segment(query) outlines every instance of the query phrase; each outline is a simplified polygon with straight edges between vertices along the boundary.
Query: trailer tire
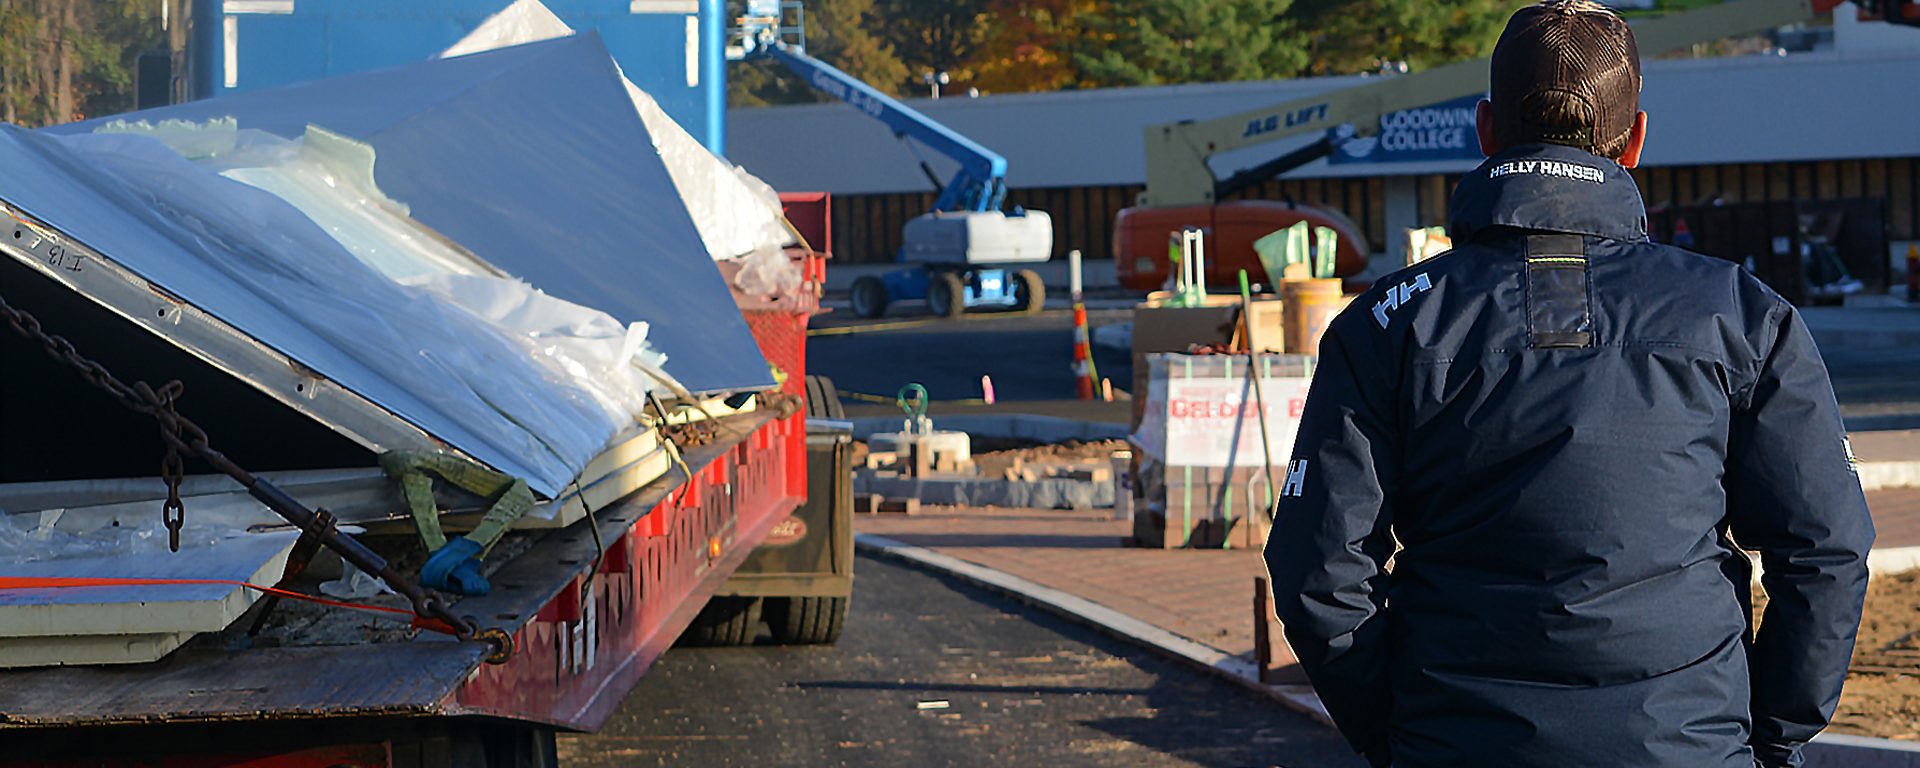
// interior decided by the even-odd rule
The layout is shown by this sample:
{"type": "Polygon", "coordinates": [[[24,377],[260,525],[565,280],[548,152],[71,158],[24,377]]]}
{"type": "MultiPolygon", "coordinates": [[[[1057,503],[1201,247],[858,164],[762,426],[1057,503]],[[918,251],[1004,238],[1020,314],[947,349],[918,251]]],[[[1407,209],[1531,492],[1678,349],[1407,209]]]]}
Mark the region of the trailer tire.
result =
{"type": "Polygon", "coordinates": [[[940,272],[933,275],[928,290],[927,300],[930,311],[937,316],[950,319],[956,319],[962,316],[966,310],[965,286],[961,276],[952,272],[940,272]]]}
{"type": "Polygon", "coordinates": [[[1015,309],[1022,314],[1038,314],[1044,309],[1046,290],[1044,282],[1038,273],[1032,270],[1019,270],[1014,273],[1015,309]]]}
{"type": "Polygon", "coordinates": [[[880,278],[872,276],[862,276],[853,282],[850,293],[852,309],[856,315],[869,319],[878,318],[885,314],[889,301],[889,297],[885,284],[880,278]]]}
{"type": "Polygon", "coordinates": [[[850,597],[787,597],[783,598],[766,598],[765,614],[774,642],[787,645],[836,643],[842,632],[850,601],[850,597]]]}
{"type": "Polygon", "coordinates": [[[806,375],[805,380],[805,389],[806,417],[845,421],[846,415],[835,384],[831,378],[817,375],[806,375]]]}
{"type": "Polygon", "coordinates": [[[710,599],[679,639],[678,644],[685,646],[742,646],[751,644],[756,636],[762,613],[762,599],[757,597],[731,596],[716,595],[710,599]]]}

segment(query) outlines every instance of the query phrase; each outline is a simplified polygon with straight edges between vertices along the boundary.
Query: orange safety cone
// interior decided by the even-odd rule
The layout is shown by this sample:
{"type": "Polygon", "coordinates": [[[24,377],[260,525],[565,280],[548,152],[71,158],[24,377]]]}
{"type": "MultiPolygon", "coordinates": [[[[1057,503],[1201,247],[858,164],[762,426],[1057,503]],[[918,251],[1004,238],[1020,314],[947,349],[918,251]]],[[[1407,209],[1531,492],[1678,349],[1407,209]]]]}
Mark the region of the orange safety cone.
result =
{"type": "Polygon", "coordinates": [[[1096,396],[1095,382],[1098,377],[1091,355],[1089,328],[1082,293],[1081,270],[1081,251],[1075,250],[1069,252],[1070,291],[1073,311],[1073,366],[1076,378],[1077,398],[1083,400],[1093,400],[1096,396]]]}
{"type": "Polygon", "coordinates": [[[1091,400],[1095,398],[1095,373],[1090,351],[1090,339],[1084,305],[1076,301],[1073,308],[1074,328],[1074,367],[1078,399],[1091,400]]]}

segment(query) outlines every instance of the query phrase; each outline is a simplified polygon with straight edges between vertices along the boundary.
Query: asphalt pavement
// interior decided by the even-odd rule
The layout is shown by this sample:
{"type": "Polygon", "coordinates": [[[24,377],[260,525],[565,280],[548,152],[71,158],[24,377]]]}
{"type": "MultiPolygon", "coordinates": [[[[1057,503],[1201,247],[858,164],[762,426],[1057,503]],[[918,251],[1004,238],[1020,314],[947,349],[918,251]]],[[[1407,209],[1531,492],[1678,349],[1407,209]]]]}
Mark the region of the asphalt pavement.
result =
{"type": "Polygon", "coordinates": [[[599,734],[560,737],[561,763],[571,766],[733,766],[1286,766],[1290,768],[1355,768],[1362,765],[1331,730],[1217,679],[1082,627],[943,577],[862,556],[854,605],[842,642],[835,646],[672,650],[656,663],[599,734]]]}
{"type": "MultiPolygon", "coordinates": [[[[816,318],[813,329],[850,329],[854,332],[808,338],[807,372],[830,376],[842,391],[892,398],[902,385],[915,382],[925,385],[934,401],[975,399],[983,396],[981,376],[991,376],[997,400],[1073,399],[1076,381],[1072,367],[1072,311],[1051,308],[1037,315],[983,312],[952,320],[938,320],[922,315],[903,314],[876,321],[859,321],[846,311],[816,318]]],[[[1131,358],[1126,351],[1094,348],[1094,361],[1099,374],[1123,390],[1131,386],[1131,358]]],[[[1089,310],[1090,324],[1130,321],[1131,312],[1116,310],[1089,310]]]]}
{"type": "MultiPolygon", "coordinates": [[[[916,381],[928,387],[935,401],[980,398],[982,374],[991,376],[999,401],[1065,400],[1073,397],[1075,383],[1071,365],[1072,324],[1070,310],[1053,308],[1035,316],[984,312],[953,320],[933,319],[915,304],[904,303],[879,320],[861,320],[845,310],[815,318],[813,329],[832,329],[809,339],[808,372],[832,377],[842,390],[891,398],[903,384],[916,381]]],[[[1876,308],[1813,308],[1802,311],[1817,340],[1850,430],[1920,429],[1920,307],[1876,308]]],[[[1126,351],[1093,347],[1097,371],[1121,390],[1131,386],[1131,358],[1126,351]]],[[[1091,326],[1131,321],[1130,311],[1104,308],[1088,311],[1091,326]]]]}

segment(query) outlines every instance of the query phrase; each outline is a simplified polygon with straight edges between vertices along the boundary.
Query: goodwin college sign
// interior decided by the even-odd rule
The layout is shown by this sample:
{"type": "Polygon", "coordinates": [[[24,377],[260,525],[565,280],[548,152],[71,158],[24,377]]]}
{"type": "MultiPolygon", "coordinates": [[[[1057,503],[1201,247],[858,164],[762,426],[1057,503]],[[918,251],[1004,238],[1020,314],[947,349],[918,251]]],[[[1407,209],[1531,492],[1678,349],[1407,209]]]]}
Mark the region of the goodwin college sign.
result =
{"type": "Polygon", "coordinates": [[[1389,113],[1381,118],[1378,135],[1352,139],[1341,145],[1329,158],[1329,163],[1340,164],[1464,160],[1478,161],[1482,159],[1475,132],[1475,108],[1482,95],[1474,95],[1434,105],[1389,113]]]}

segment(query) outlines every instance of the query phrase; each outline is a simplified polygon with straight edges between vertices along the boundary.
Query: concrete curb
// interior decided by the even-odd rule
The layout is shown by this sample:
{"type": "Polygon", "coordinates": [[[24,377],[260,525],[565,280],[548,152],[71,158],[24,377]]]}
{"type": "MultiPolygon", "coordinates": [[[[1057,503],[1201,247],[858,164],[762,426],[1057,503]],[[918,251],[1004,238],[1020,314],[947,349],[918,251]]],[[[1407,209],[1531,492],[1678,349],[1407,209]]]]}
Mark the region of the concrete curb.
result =
{"type": "MultiPolygon", "coordinates": [[[[1332,719],[1310,686],[1276,686],[1259,682],[1255,664],[1086,599],[1003,572],[886,537],[870,534],[855,534],[856,548],[874,555],[951,576],[1180,661],[1268,697],[1331,728],[1332,719]]],[[[1805,768],[1920,768],[1920,743],[1822,732],[1803,751],[1805,768]]],[[[1920,560],[1920,547],[1885,550],[1920,560]]]]}
{"type": "Polygon", "coordinates": [[[1888,489],[1920,487],[1920,461],[1863,461],[1856,466],[1863,490],[1870,491],[1888,489]]]}
{"type": "Polygon", "coordinates": [[[1869,551],[1868,564],[1870,574],[1874,576],[1900,573],[1920,568],[1920,546],[1909,546],[1905,547],[1895,547],[1875,548],[1869,551]]]}
{"type": "Polygon", "coordinates": [[[1309,686],[1275,686],[1259,682],[1255,663],[1183,637],[1147,622],[1120,613],[1095,602],[1006,573],[892,539],[870,534],[855,534],[856,549],[958,578],[971,584],[1004,595],[1203,670],[1275,700],[1330,727],[1333,721],[1309,686]]]}
{"type": "Polygon", "coordinates": [[[1109,508],[1115,505],[1114,483],[1058,478],[1030,480],[1010,480],[980,477],[926,477],[922,478],[887,476],[864,470],[856,470],[854,480],[855,496],[871,494],[890,499],[914,498],[925,504],[937,505],[1056,509],[1061,508],[1080,509],[1109,508]]]}
{"type": "Polygon", "coordinates": [[[1920,745],[1913,742],[1838,734],[1821,733],[1802,751],[1806,759],[1802,768],[1920,768],[1920,745]]]}

